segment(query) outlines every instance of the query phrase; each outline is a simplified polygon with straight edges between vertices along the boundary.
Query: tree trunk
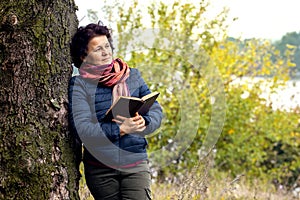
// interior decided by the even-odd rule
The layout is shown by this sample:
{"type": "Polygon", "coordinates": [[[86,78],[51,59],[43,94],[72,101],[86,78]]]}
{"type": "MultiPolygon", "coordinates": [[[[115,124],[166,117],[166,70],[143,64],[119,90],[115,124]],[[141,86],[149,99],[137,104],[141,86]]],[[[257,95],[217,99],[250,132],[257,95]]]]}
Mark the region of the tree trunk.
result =
{"type": "Polygon", "coordinates": [[[0,155],[1,161],[0,174],[0,199],[78,199],[78,175],[72,145],[72,139],[68,131],[67,114],[67,90],[68,80],[71,75],[71,62],[69,54],[69,47],[70,39],[77,27],[78,23],[75,11],[77,9],[73,0],[1,0],[0,5],[0,113],[0,155]]]}

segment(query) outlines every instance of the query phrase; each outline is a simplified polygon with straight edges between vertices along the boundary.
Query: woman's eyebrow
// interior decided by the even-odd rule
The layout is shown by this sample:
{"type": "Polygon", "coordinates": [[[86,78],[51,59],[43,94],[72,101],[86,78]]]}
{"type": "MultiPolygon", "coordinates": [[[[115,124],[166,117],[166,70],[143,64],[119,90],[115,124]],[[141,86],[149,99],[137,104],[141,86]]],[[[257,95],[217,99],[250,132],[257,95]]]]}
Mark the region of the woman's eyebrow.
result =
{"type": "Polygon", "coordinates": [[[109,44],[109,42],[105,42],[107,43],[99,44],[96,46],[97,48],[100,47],[105,46],[109,44]]]}

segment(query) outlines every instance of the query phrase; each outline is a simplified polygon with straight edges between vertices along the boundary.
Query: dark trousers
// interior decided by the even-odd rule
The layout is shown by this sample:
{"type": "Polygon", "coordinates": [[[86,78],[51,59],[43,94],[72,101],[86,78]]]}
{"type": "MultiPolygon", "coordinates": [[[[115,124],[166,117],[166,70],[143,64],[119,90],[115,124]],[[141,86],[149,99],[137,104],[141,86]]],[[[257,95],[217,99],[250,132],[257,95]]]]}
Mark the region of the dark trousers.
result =
{"type": "Polygon", "coordinates": [[[143,162],[132,168],[128,169],[120,169],[106,168],[100,167],[85,163],[84,165],[85,169],[85,176],[87,185],[91,193],[96,200],[151,200],[151,191],[150,189],[151,179],[149,167],[147,161],[143,161],[143,162]]]}

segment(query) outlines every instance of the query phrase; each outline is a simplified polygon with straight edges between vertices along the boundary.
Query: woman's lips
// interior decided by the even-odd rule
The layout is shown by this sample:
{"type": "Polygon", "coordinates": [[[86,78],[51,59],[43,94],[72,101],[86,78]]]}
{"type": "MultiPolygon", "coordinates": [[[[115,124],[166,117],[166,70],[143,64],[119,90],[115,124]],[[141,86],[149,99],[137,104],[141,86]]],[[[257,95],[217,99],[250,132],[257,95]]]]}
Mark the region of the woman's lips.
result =
{"type": "Polygon", "coordinates": [[[101,61],[105,62],[111,61],[111,58],[106,58],[101,61]]]}

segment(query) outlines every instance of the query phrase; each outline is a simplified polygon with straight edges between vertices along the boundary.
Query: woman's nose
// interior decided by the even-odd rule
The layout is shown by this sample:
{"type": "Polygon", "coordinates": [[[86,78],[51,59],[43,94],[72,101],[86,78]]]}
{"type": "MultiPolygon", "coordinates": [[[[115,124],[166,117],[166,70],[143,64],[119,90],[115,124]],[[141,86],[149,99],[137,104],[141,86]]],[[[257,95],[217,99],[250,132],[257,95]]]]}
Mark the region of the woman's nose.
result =
{"type": "Polygon", "coordinates": [[[108,50],[104,49],[102,51],[102,56],[104,56],[108,54],[108,50]]]}

